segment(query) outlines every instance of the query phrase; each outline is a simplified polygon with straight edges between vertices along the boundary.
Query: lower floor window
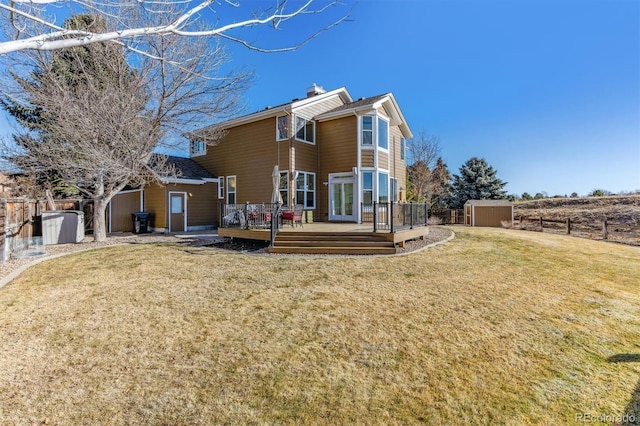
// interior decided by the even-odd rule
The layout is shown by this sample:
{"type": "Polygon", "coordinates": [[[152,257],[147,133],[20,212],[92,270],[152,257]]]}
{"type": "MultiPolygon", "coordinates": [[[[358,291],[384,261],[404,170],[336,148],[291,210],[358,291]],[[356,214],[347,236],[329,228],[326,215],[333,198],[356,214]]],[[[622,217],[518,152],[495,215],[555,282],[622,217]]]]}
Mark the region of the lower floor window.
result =
{"type": "Polygon", "coordinates": [[[300,171],[297,172],[295,185],[296,193],[295,205],[303,205],[307,209],[315,209],[315,185],[316,178],[315,173],[300,171]]]}

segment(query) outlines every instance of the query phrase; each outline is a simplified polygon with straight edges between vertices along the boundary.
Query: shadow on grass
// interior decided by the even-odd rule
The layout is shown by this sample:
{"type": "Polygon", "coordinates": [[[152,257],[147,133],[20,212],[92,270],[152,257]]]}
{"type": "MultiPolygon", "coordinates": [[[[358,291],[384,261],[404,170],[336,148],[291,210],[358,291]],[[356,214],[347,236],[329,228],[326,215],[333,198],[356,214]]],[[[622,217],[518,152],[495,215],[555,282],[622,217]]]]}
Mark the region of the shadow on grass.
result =
{"type": "MultiPolygon", "coordinates": [[[[638,381],[629,401],[625,408],[623,425],[627,426],[636,425],[640,425],[640,381],[638,381]]],[[[640,362],[640,354],[617,354],[607,358],[608,362],[617,363],[640,362]]]]}

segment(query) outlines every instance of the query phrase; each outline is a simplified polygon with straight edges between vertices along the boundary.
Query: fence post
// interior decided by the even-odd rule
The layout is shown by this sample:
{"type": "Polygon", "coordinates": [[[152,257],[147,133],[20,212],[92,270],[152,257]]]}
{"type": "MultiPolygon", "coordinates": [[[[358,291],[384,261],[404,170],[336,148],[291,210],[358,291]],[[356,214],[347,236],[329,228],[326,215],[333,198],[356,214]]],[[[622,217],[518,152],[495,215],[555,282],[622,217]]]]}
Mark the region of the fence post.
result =
{"type": "Polygon", "coordinates": [[[413,201],[410,205],[410,229],[413,229],[414,221],[414,205],[413,201]]]}
{"type": "Polygon", "coordinates": [[[543,217],[540,217],[539,222],[540,222],[541,232],[543,232],[543,217]]]}
{"type": "Polygon", "coordinates": [[[569,218],[567,218],[566,224],[566,228],[567,234],[571,234],[571,219],[569,218]]]}
{"type": "Polygon", "coordinates": [[[377,230],[377,204],[374,200],[373,202],[373,231],[376,232],[377,230]]]}
{"type": "Polygon", "coordinates": [[[606,218],[603,222],[603,239],[608,239],[608,226],[606,218]]]}

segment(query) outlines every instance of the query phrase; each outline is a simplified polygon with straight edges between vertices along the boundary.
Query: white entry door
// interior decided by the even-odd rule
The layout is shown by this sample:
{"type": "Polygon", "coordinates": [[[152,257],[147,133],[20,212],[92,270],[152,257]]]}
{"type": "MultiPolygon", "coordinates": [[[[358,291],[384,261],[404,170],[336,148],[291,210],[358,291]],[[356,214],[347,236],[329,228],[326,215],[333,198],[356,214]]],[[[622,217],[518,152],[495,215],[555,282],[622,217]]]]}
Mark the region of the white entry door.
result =
{"type": "Polygon", "coordinates": [[[337,176],[339,177],[330,178],[329,187],[329,221],[355,221],[354,208],[354,193],[355,179],[351,176],[337,176]]]}

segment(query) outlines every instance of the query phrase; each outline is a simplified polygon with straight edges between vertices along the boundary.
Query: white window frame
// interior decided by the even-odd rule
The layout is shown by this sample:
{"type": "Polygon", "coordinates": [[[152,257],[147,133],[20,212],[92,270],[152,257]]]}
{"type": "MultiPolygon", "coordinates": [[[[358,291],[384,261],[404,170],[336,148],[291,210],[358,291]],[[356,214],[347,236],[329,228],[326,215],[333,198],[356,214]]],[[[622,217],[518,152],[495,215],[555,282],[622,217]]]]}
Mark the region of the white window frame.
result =
{"type": "Polygon", "coordinates": [[[315,146],[315,123],[313,120],[309,120],[303,117],[295,116],[295,139],[298,141],[310,144],[315,146]],[[308,124],[311,124],[311,140],[308,140],[308,124]],[[298,137],[298,133],[303,130],[303,137],[302,139],[298,137]],[[301,127],[299,127],[299,120],[305,124],[301,127]]]}
{"type": "Polygon", "coordinates": [[[289,139],[289,115],[276,116],[276,141],[281,141],[289,139]],[[281,119],[284,119],[284,128],[281,127],[281,119]]]}
{"type": "Polygon", "coordinates": [[[374,120],[375,116],[371,115],[363,115],[361,118],[361,146],[366,147],[374,147],[374,120]],[[364,121],[366,117],[371,119],[371,129],[365,129],[364,125],[364,121]],[[365,132],[371,135],[370,139],[371,143],[365,143],[365,132]]]}
{"type": "Polygon", "coordinates": [[[279,173],[280,177],[278,189],[281,196],[285,205],[288,205],[289,201],[289,171],[280,171],[279,173]],[[284,185],[281,184],[284,182],[284,185]]]}
{"type": "Polygon", "coordinates": [[[237,201],[237,179],[236,175],[231,175],[226,177],[226,196],[227,204],[231,205],[231,204],[235,205],[238,204],[237,201]],[[232,179],[234,183],[234,187],[231,191],[229,184],[232,179]],[[232,195],[233,194],[234,201],[232,204],[230,201],[230,195],[232,195]]]}
{"type": "Polygon", "coordinates": [[[316,208],[316,173],[303,171],[296,171],[297,174],[295,184],[294,182],[295,190],[295,205],[299,204],[303,205],[305,209],[310,209],[312,210],[316,208]],[[307,206],[307,197],[310,192],[312,195],[312,204],[307,206]],[[309,176],[313,176],[313,188],[309,188],[309,176]],[[302,176],[302,189],[298,189],[298,181],[302,176]],[[298,197],[298,192],[302,192],[302,202],[299,202],[298,197]]]}
{"type": "Polygon", "coordinates": [[[218,180],[218,199],[223,199],[226,197],[224,196],[225,192],[224,190],[225,178],[223,177],[219,177],[218,180]]]}
{"type": "Polygon", "coordinates": [[[389,152],[389,136],[390,130],[389,121],[381,116],[377,116],[376,127],[376,145],[379,150],[389,152]],[[380,130],[380,122],[384,122],[386,125],[386,148],[380,145],[381,138],[380,137],[382,133],[380,130]]]}
{"type": "Polygon", "coordinates": [[[389,178],[390,186],[390,201],[393,202],[398,202],[399,198],[398,178],[392,177],[389,178]]]}
{"type": "Polygon", "coordinates": [[[199,140],[192,140],[190,143],[190,155],[191,157],[195,157],[205,155],[207,151],[207,147],[206,142],[199,140]]]}
{"type": "Polygon", "coordinates": [[[377,201],[380,203],[388,203],[389,201],[389,189],[390,191],[389,184],[389,172],[387,171],[382,171],[378,170],[377,173],[377,177],[376,177],[378,185],[377,186],[377,201]],[[387,192],[386,194],[387,200],[385,201],[382,200],[381,187],[382,176],[383,174],[386,178],[386,186],[387,192]]]}
{"type": "Polygon", "coordinates": [[[373,170],[363,170],[362,172],[361,170],[362,180],[362,201],[364,204],[365,200],[365,192],[370,192],[371,194],[371,204],[375,200],[374,196],[375,180],[375,173],[377,173],[373,170]],[[370,175],[371,177],[371,188],[366,188],[365,185],[365,175],[370,175]]]}

